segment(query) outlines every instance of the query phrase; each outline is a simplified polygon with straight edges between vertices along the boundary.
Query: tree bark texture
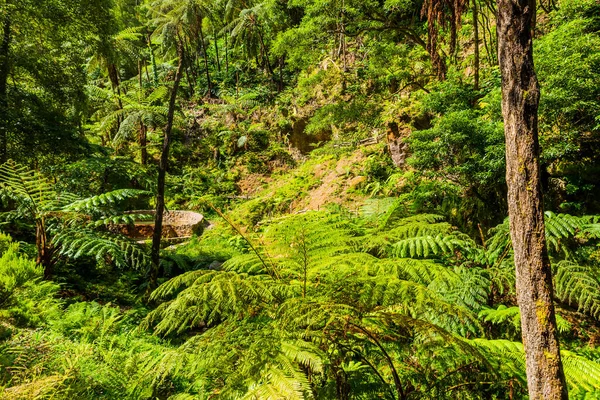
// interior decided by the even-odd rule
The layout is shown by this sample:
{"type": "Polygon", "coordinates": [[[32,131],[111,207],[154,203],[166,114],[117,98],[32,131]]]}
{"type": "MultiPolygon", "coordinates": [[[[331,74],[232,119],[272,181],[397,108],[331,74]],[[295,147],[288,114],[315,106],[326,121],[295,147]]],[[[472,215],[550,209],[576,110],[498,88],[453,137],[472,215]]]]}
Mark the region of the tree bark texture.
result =
{"type": "Polygon", "coordinates": [[[522,338],[525,351],[528,389],[531,400],[567,399],[568,395],[560,356],[553,300],[553,290],[551,268],[546,248],[539,153],[537,113],[540,93],[534,67],[532,51],[532,22],[536,15],[530,0],[498,0],[498,51],[502,80],[502,107],[505,127],[508,198],[510,226],[516,272],[517,299],[521,314],[522,338]]]}
{"type": "Polygon", "coordinates": [[[157,187],[156,207],[151,255],[152,264],[149,278],[147,294],[149,295],[151,291],[157,287],[158,274],[160,265],[160,246],[162,234],[163,217],[165,201],[165,185],[166,171],[168,167],[168,160],[171,141],[171,137],[177,94],[183,71],[184,53],[182,40],[177,41],[178,64],[174,84],[170,96],[166,127],[164,135],[163,146],[159,163],[157,187]]]}

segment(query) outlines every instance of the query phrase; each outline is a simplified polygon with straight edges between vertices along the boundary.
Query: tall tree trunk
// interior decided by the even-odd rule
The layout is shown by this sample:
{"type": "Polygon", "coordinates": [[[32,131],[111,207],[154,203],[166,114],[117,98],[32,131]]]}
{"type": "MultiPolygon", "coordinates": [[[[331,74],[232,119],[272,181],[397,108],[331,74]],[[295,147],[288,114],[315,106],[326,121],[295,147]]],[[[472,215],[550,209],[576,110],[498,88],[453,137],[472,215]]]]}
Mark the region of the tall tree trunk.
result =
{"type": "Polygon", "coordinates": [[[150,59],[153,71],[153,83],[155,87],[158,86],[158,71],[156,63],[156,59],[154,53],[153,46],[152,48],[151,38],[149,34],[147,40],[150,55],[150,59]]]}
{"type": "Polygon", "coordinates": [[[2,43],[0,47],[0,163],[6,162],[8,158],[8,100],[7,83],[10,70],[10,61],[9,56],[11,35],[11,22],[10,17],[8,14],[4,20],[2,34],[2,43]]]}
{"type": "Polygon", "coordinates": [[[138,102],[142,103],[141,102],[143,94],[143,76],[142,63],[142,59],[138,60],[138,84],[139,88],[138,97],[138,102]]]}
{"type": "Polygon", "coordinates": [[[264,38],[262,32],[262,31],[259,27],[258,31],[257,29],[261,48],[261,53],[263,57],[264,62],[266,65],[267,71],[273,83],[277,85],[277,77],[270,63],[269,58],[269,53],[265,43],[264,38]]]}
{"type": "Polygon", "coordinates": [[[213,37],[214,41],[215,53],[217,68],[218,72],[222,71],[221,70],[221,66],[220,63],[218,45],[218,37],[214,27],[213,25],[213,37]]]}
{"type": "Polygon", "coordinates": [[[200,19],[199,27],[199,31],[198,29],[200,41],[203,54],[205,68],[207,80],[208,97],[212,99],[212,87],[210,74],[209,67],[207,49],[205,45],[204,38],[204,36],[202,28],[202,23],[200,19]]]}
{"type": "Polygon", "coordinates": [[[150,77],[148,69],[148,65],[145,59],[144,61],[144,68],[146,76],[147,81],[150,82],[150,77]]]}
{"type": "Polygon", "coordinates": [[[537,113],[540,93],[533,62],[531,25],[536,13],[529,0],[498,0],[498,53],[502,79],[502,107],[505,127],[508,198],[511,240],[513,244],[516,273],[517,299],[521,314],[522,337],[526,358],[526,368],[530,400],[550,400],[567,399],[568,395],[560,356],[553,300],[553,289],[550,263],[546,248],[539,154],[537,113]]]}
{"type": "Polygon", "coordinates": [[[228,47],[228,40],[229,32],[226,32],[224,35],[225,47],[225,57],[226,71],[228,75],[229,70],[229,66],[228,47]]]}
{"type": "Polygon", "coordinates": [[[283,75],[283,71],[285,64],[285,55],[284,55],[279,58],[279,75],[278,90],[279,92],[283,91],[284,86],[283,75]]]}
{"type": "Polygon", "coordinates": [[[474,31],[474,88],[476,91],[479,90],[479,79],[480,65],[479,42],[479,34],[478,11],[478,7],[477,0],[472,0],[473,27],[474,31]]]}
{"type": "MultiPolygon", "coordinates": [[[[139,142],[140,148],[140,158],[142,166],[147,164],[147,130],[145,125],[142,120],[140,122],[139,142]]],[[[144,93],[143,86],[143,80],[142,61],[138,59],[138,83],[139,87],[138,98],[138,102],[141,104],[144,93]]]]}
{"type": "Polygon", "coordinates": [[[49,280],[52,278],[53,272],[52,252],[51,245],[48,240],[45,228],[45,222],[43,218],[38,218],[40,219],[36,219],[36,247],[37,251],[36,264],[43,267],[43,275],[45,280],[49,280]]]}
{"type": "Polygon", "coordinates": [[[139,137],[140,153],[141,165],[147,165],[148,154],[147,151],[147,129],[146,125],[142,122],[140,122],[140,132],[139,137]]]}
{"type": "Polygon", "coordinates": [[[189,96],[191,99],[194,95],[194,86],[193,81],[190,77],[190,71],[193,70],[193,60],[188,55],[192,53],[189,51],[189,47],[186,46],[186,56],[184,62],[185,67],[184,68],[188,85],[189,87],[189,96]]]}
{"type": "Polygon", "coordinates": [[[165,129],[162,152],[159,163],[157,189],[155,218],[152,242],[151,257],[152,263],[147,291],[147,296],[157,287],[157,283],[160,264],[160,248],[165,200],[164,196],[165,192],[165,183],[166,171],[168,167],[168,158],[171,141],[171,137],[177,94],[183,71],[184,53],[182,40],[180,38],[177,42],[178,65],[174,83],[170,96],[167,119],[167,124],[165,129]]]}
{"type": "Polygon", "coordinates": [[[188,83],[191,87],[191,93],[195,93],[195,85],[198,80],[198,74],[200,70],[198,62],[198,58],[196,52],[191,51],[193,48],[191,39],[184,38],[186,57],[187,65],[191,74],[191,80],[188,74],[188,83]]]}
{"type": "Polygon", "coordinates": [[[116,64],[112,63],[108,65],[108,71],[109,79],[111,82],[112,88],[114,93],[117,94],[117,101],[119,109],[123,109],[121,97],[120,83],[118,71],[116,64]]]}

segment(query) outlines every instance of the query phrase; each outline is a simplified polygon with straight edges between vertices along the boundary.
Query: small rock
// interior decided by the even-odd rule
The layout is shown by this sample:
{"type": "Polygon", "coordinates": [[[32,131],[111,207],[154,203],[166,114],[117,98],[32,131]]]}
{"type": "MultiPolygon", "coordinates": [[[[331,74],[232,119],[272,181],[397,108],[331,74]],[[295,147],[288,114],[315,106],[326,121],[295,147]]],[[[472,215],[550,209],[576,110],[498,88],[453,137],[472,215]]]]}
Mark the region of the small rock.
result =
{"type": "Polygon", "coordinates": [[[212,262],[206,267],[206,268],[210,270],[220,270],[223,263],[216,260],[212,262]]]}

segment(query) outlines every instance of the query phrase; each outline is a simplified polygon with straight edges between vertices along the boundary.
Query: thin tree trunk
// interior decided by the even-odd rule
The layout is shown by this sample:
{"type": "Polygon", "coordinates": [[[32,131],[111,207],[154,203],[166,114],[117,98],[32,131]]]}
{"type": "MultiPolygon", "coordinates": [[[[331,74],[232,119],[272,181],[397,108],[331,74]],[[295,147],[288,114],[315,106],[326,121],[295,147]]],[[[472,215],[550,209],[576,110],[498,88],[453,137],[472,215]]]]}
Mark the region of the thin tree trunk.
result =
{"type": "Polygon", "coordinates": [[[474,39],[474,88],[476,91],[479,90],[479,75],[480,65],[479,42],[479,35],[478,12],[478,7],[477,0],[472,0],[473,7],[472,9],[473,17],[474,39]]]}
{"type": "Polygon", "coordinates": [[[43,267],[43,275],[45,280],[49,280],[52,278],[53,272],[52,251],[49,243],[47,237],[45,229],[45,222],[43,218],[41,218],[36,220],[36,247],[37,251],[36,264],[43,267]]]}
{"type": "Polygon", "coordinates": [[[191,99],[194,95],[195,90],[194,89],[194,85],[192,80],[190,77],[190,71],[193,70],[193,60],[187,55],[191,54],[190,48],[186,45],[186,49],[185,54],[186,54],[184,62],[184,68],[188,85],[189,87],[189,95],[191,99]]]}
{"type": "Polygon", "coordinates": [[[156,59],[154,53],[154,52],[151,41],[150,36],[148,36],[148,46],[150,54],[150,58],[153,71],[153,82],[155,87],[158,86],[158,72],[156,63],[156,59]]]}
{"type": "Polygon", "coordinates": [[[488,44],[485,26],[487,21],[487,17],[485,15],[485,10],[483,10],[480,14],[482,18],[483,32],[482,36],[484,47],[485,48],[488,62],[488,64],[493,64],[494,57],[493,57],[491,52],[490,49],[493,45],[491,43],[488,47],[488,44]]]}
{"type": "Polygon", "coordinates": [[[204,36],[201,24],[202,24],[200,20],[199,29],[199,33],[201,45],[202,48],[204,61],[207,80],[208,96],[210,98],[212,98],[212,87],[210,74],[209,67],[207,50],[204,41],[204,36]]]}
{"type": "Polygon", "coordinates": [[[7,15],[3,23],[2,39],[2,43],[0,47],[0,95],[6,96],[7,90],[8,75],[10,70],[9,65],[9,48],[11,37],[11,21],[9,16],[7,15]]]}
{"type": "Polygon", "coordinates": [[[140,149],[141,165],[147,165],[148,154],[147,153],[147,129],[146,125],[142,122],[140,122],[140,134],[139,139],[140,149]]]}
{"type": "Polygon", "coordinates": [[[220,63],[218,45],[218,39],[217,34],[213,25],[213,35],[215,51],[217,67],[218,72],[222,71],[221,70],[221,66],[220,63]]]}
{"type": "Polygon", "coordinates": [[[166,127],[164,135],[163,146],[159,164],[158,173],[156,204],[154,227],[152,242],[151,257],[152,263],[148,285],[147,294],[148,296],[157,286],[158,275],[160,263],[160,248],[165,200],[165,183],[166,171],[168,167],[168,160],[171,141],[171,134],[173,123],[177,94],[182,75],[183,69],[184,53],[182,40],[180,38],[177,43],[178,63],[174,84],[170,96],[166,127]]]}
{"type": "Polygon", "coordinates": [[[123,105],[122,105],[120,85],[118,72],[117,67],[114,63],[112,63],[108,65],[108,72],[109,78],[111,82],[112,88],[114,93],[117,94],[117,101],[119,109],[123,109],[123,105]]]}
{"type": "Polygon", "coordinates": [[[10,70],[10,61],[9,56],[11,35],[11,23],[10,16],[7,15],[4,20],[3,27],[2,43],[0,47],[0,163],[6,162],[8,158],[8,91],[7,93],[8,78],[10,70]]]}
{"type": "Polygon", "coordinates": [[[144,61],[144,68],[146,76],[147,81],[150,82],[150,78],[148,69],[148,65],[145,59],[144,61]]]}
{"type": "Polygon", "coordinates": [[[285,55],[284,55],[279,58],[279,78],[278,91],[280,92],[282,91],[284,87],[283,74],[283,70],[285,63],[285,55]]]}
{"type": "Polygon", "coordinates": [[[143,91],[143,78],[142,61],[140,60],[138,60],[138,83],[139,87],[138,98],[138,102],[140,102],[141,103],[143,91]]]}
{"type": "MultiPolygon", "coordinates": [[[[496,63],[496,57],[498,53],[497,31],[495,35],[492,31],[490,19],[485,13],[482,13],[487,22],[484,26],[488,34],[489,40],[490,52],[492,57],[492,61],[496,63]]],[[[491,9],[492,16],[497,19],[497,14],[491,9]]]]}
{"type": "Polygon", "coordinates": [[[559,349],[553,300],[553,290],[551,269],[546,247],[539,157],[538,126],[537,112],[540,92],[534,68],[532,49],[532,23],[535,16],[530,0],[498,0],[498,53],[502,79],[502,107],[505,127],[508,198],[511,238],[513,243],[516,278],[517,299],[521,314],[522,338],[525,351],[529,395],[531,400],[562,400],[568,397],[559,349]]]}
{"type": "Polygon", "coordinates": [[[224,36],[225,44],[225,55],[226,71],[228,75],[229,70],[229,66],[228,47],[228,38],[229,34],[227,31],[224,36]]]}
{"type": "MultiPolygon", "coordinates": [[[[147,165],[147,132],[146,127],[142,121],[140,121],[139,143],[140,147],[140,160],[142,165],[147,165]]],[[[138,82],[139,86],[138,101],[141,105],[143,94],[143,78],[142,61],[138,59],[138,82]]]]}
{"type": "Polygon", "coordinates": [[[191,51],[193,47],[192,44],[191,39],[187,40],[184,37],[186,56],[187,64],[191,74],[192,81],[190,81],[190,76],[188,75],[188,82],[191,86],[191,92],[195,94],[195,85],[198,81],[198,74],[200,70],[199,65],[197,62],[198,58],[196,52],[191,51]]]}
{"type": "Polygon", "coordinates": [[[274,83],[275,82],[277,81],[276,75],[275,74],[270,63],[269,58],[268,50],[265,43],[262,32],[262,31],[259,27],[258,31],[258,34],[262,51],[261,52],[269,74],[274,83]]]}

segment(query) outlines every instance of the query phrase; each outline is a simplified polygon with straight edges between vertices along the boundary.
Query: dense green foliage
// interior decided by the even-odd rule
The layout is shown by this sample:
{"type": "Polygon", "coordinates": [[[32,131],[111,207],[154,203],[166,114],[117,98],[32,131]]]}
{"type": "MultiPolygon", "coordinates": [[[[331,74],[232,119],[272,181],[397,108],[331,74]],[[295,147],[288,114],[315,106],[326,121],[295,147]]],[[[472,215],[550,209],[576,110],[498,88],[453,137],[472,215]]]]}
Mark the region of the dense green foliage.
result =
{"type": "MultiPolygon", "coordinates": [[[[387,0],[0,0],[0,399],[513,399],[528,398],[506,199],[505,155],[493,1],[477,0],[467,3],[387,0]],[[156,291],[148,290],[151,267],[149,243],[122,235],[122,227],[145,223],[157,189],[157,171],[178,62],[184,70],[176,101],[166,186],[166,208],[203,212],[209,222],[184,243],[163,243],[156,291]]],[[[539,114],[547,241],[551,259],[561,350],[571,399],[600,399],[600,6],[596,0],[539,1],[533,53],[542,91],[539,114]]]]}

